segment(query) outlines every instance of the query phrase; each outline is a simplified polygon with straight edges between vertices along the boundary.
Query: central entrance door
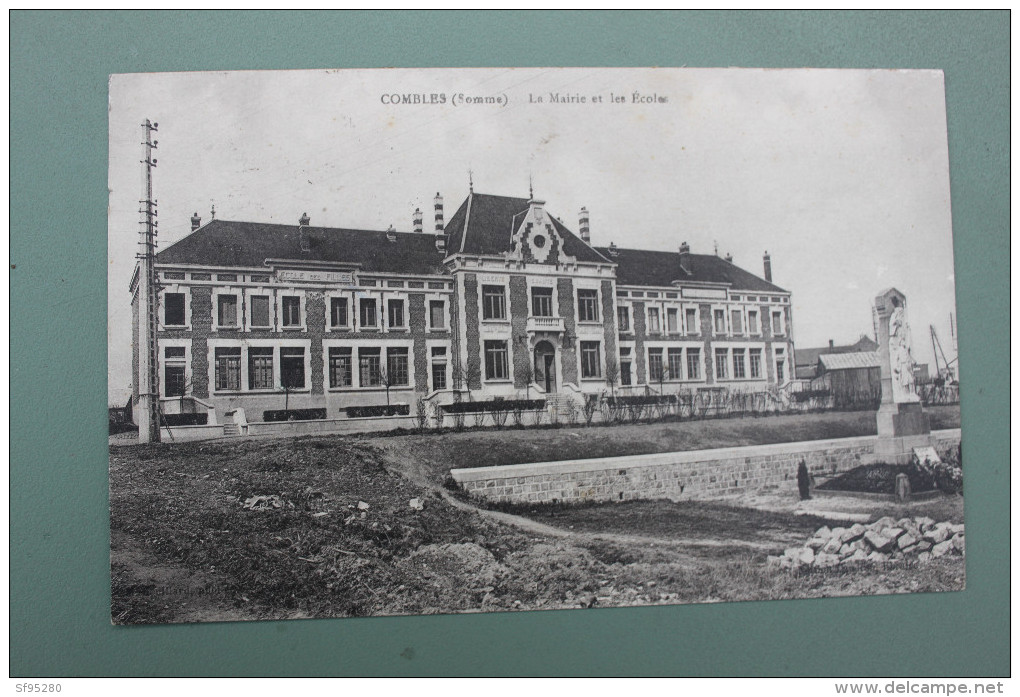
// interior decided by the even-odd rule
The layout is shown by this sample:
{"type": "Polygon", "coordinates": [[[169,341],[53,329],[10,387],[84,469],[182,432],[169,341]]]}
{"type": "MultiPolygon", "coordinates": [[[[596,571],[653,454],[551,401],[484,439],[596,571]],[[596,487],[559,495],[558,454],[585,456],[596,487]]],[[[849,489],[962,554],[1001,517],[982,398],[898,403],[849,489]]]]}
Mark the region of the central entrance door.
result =
{"type": "Polygon", "coordinates": [[[556,392],[557,382],[555,368],[555,350],[551,343],[543,340],[536,345],[534,352],[534,369],[536,382],[548,393],[552,393],[556,392]]]}

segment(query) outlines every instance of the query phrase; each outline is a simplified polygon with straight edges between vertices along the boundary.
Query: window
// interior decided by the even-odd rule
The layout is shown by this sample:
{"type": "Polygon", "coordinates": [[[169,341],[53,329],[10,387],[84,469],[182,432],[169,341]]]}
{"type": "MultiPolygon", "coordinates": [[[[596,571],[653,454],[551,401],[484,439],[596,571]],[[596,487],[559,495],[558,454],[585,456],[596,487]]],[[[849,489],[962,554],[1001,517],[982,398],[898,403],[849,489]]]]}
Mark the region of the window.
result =
{"type": "Polygon", "coordinates": [[[301,300],[300,296],[283,296],[282,301],[282,325],[285,327],[298,327],[302,326],[301,311],[301,300]]]}
{"type": "Polygon", "coordinates": [[[252,327],[267,327],[271,326],[270,303],[270,297],[266,295],[255,295],[250,296],[251,324],[252,327]]]}
{"type": "Polygon", "coordinates": [[[372,387],[381,385],[381,350],[376,346],[375,348],[359,348],[358,352],[359,362],[359,383],[361,387],[372,387]]]}
{"type": "Polygon", "coordinates": [[[400,299],[390,299],[387,304],[388,308],[388,324],[390,328],[406,328],[404,313],[404,301],[400,299]]]}
{"type": "Polygon", "coordinates": [[[237,327],[237,295],[218,295],[217,306],[218,313],[217,316],[217,324],[221,327],[237,327]]]}
{"type": "Polygon", "coordinates": [[[701,380],[700,359],[700,349],[690,348],[687,351],[687,376],[689,380],[701,380]]]}
{"type": "Polygon", "coordinates": [[[186,356],[186,349],[182,346],[167,346],[165,349],[165,358],[170,359],[184,359],[186,356]]]}
{"type": "Polygon", "coordinates": [[[431,350],[432,366],[432,390],[443,390],[447,388],[447,351],[446,347],[433,347],[431,350]]]}
{"type": "Polygon", "coordinates": [[[745,350],[743,349],[732,349],[733,378],[738,379],[746,378],[745,350]]]}
{"type": "Polygon", "coordinates": [[[336,388],[351,387],[353,379],[352,349],[345,347],[330,347],[328,354],[329,378],[329,384],[331,388],[336,388]]]}
{"type": "Polygon", "coordinates": [[[488,320],[506,320],[505,291],[504,286],[499,286],[483,285],[483,319],[488,320]]]}
{"type": "Polygon", "coordinates": [[[752,349],[749,351],[750,367],[750,377],[755,378],[762,378],[761,369],[761,365],[762,353],[761,349],[752,349]]]}
{"type": "Polygon", "coordinates": [[[249,389],[272,389],[274,385],[273,360],[274,349],[270,347],[251,347],[248,351],[248,375],[249,389]]]}
{"type": "Polygon", "coordinates": [[[718,379],[725,379],[728,377],[727,372],[728,349],[715,349],[715,377],[718,379]]]}
{"type": "Polygon", "coordinates": [[[391,347],[387,349],[387,381],[390,386],[405,386],[409,384],[408,358],[408,349],[405,347],[391,347]]]}
{"type": "Polygon", "coordinates": [[[304,347],[280,347],[281,379],[284,388],[289,389],[303,389],[305,386],[305,372],[304,347]]]}
{"type": "Polygon", "coordinates": [[[731,323],[733,334],[739,335],[743,333],[742,313],[740,309],[731,310],[731,323]]]}
{"type": "Polygon", "coordinates": [[[714,332],[717,334],[726,334],[726,324],[725,311],[721,309],[718,309],[713,311],[714,325],[714,332]]]}
{"type": "Polygon", "coordinates": [[[217,390],[240,390],[241,386],[241,351],[240,347],[217,347],[215,351],[215,384],[217,390]]]}
{"type": "Polygon", "coordinates": [[[661,331],[659,308],[655,307],[648,307],[648,326],[647,333],[660,333],[661,331]]]}
{"type": "Polygon", "coordinates": [[[487,380],[508,380],[507,341],[484,341],[485,365],[485,375],[487,380]]]}
{"type": "Polygon", "coordinates": [[[662,348],[650,348],[648,351],[648,358],[649,380],[652,382],[661,382],[664,378],[664,372],[662,348]]]}
{"type": "Polygon", "coordinates": [[[551,288],[532,288],[532,315],[538,317],[553,317],[552,301],[553,291],[551,288]]]}
{"type": "Polygon", "coordinates": [[[782,349],[776,349],[776,371],[777,383],[782,384],[785,379],[785,361],[782,349]]]}
{"type": "Polygon", "coordinates": [[[630,347],[621,347],[620,350],[621,359],[620,364],[620,384],[624,386],[628,386],[632,384],[632,372],[631,355],[632,351],[630,347]]]}
{"type": "Polygon", "coordinates": [[[618,331],[623,332],[630,332],[630,314],[628,306],[618,306],[617,311],[618,331]]]}
{"type": "Polygon", "coordinates": [[[758,324],[758,312],[752,310],[748,312],[747,318],[748,332],[751,334],[758,334],[760,330],[758,324]]]}
{"type": "Polygon", "coordinates": [[[666,324],[668,333],[679,333],[679,311],[675,308],[667,308],[666,313],[666,324]]]}
{"type": "Polygon", "coordinates": [[[674,380],[681,380],[683,377],[683,349],[679,348],[670,348],[668,351],[668,378],[674,380]]]}
{"type": "Polygon", "coordinates": [[[186,389],[186,368],[182,365],[165,365],[165,397],[175,397],[185,395],[186,389]]]}
{"type": "Polygon", "coordinates": [[[330,326],[335,328],[340,327],[345,327],[349,326],[348,302],[346,298],[339,298],[335,297],[330,299],[330,326]]]}
{"type": "Polygon", "coordinates": [[[578,292],[578,321],[585,322],[599,322],[598,301],[598,291],[591,289],[580,289],[578,292]]]}
{"type": "Polygon", "coordinates": [[[359,321],[361,328],[377,328],[378,322],[376,300],[372,298],[361,298],[359,307],[360,307],[359,321]]]}
{"type": "Polygon", "coordinates": [[[183,326],[186,324],[185,301],[185,293],[166,293],[164,296],[164,326],[183,326]]]}
{"type": "Polygon", "coordinates": [[[700,328],[697,321],[697,310],[693,308],[688,308],[685,310],[686,332],[689,334],[696,334],[700,333],[700,328]]]}
{"type": "Polygon", "coordinates": [[[582,341],[580,344],[581,366],[581,378],[597,378],[601,377],[600,343],[596,342],[582,341]]]}
{"type": "Polygon", "coordinates": [[[430,309],[430,325],[432,330],[436,330],[445,329],[446,325],[445,318],[445,302],[441,300],[432,300],[429,305],[430,309]]]}
{"type": "Polygon", "coordinates": [[[783,319],[781,311],[774,311],[772,314],[772,331],[773,335],[783,335],[783,319]]]}

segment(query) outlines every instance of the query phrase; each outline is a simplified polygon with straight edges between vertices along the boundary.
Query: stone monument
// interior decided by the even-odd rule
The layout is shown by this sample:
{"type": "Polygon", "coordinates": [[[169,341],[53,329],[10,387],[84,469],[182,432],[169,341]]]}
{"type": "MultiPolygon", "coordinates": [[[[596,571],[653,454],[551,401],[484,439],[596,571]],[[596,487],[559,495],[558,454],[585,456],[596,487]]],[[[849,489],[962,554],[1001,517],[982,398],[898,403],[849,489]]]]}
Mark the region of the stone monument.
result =
{"type": "Polygon", "coordinates": [[[875,453],[877,459],[892,463],[905,463],[910,460],[913,448],[933,445],[928,416],[924,411],[914,385],[913,360],[910,349],[910,334],[906,311],[906,297],[899,291],[892,287],[876,297],[874,306],[881,378],[881,401],[877,416],[878,441],[875,453]]]}

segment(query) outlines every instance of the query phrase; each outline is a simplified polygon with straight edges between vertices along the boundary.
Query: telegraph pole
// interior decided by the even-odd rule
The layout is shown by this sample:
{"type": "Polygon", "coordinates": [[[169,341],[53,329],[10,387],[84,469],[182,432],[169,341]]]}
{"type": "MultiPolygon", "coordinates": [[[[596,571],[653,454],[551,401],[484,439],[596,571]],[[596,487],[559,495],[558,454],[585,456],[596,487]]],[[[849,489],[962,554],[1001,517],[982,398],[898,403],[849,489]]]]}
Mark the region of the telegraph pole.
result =
{"type": "Polygon", "coordinates": [[[140,338],[139,357],[139,442],[159,442],[161,416],[159,386],[159,363],[157,335],[159,299],[159,287],[155,269],[155,256],[157,229],[157,204],[152,195],[152,171],[158,162],[152,155],[158,144],[152,137],[158,125],[147,120],[142,125],[145,131],[144,152],[145,198],[140,201],[141,227],[141,252],[136,256],[140,261],[139,288],[140,338]]]}

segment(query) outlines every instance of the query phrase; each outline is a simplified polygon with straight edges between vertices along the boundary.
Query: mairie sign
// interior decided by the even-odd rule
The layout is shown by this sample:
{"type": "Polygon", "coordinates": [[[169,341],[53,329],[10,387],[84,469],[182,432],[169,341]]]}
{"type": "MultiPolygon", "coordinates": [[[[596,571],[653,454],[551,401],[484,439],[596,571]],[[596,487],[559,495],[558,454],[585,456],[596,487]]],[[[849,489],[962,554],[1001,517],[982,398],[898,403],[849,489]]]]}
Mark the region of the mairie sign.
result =
{"type": "Polygon", "coordinates": [[[340,271],[294,270],[280,270],[277,275],[280,281],[328,282],[332,283],[349,284],[353,284],[354,280],[354,272],[340,271]]]}

